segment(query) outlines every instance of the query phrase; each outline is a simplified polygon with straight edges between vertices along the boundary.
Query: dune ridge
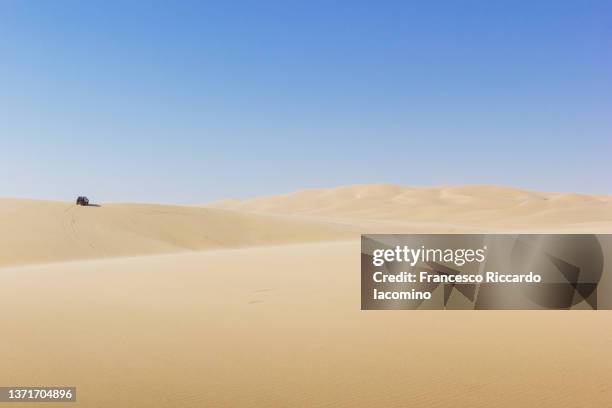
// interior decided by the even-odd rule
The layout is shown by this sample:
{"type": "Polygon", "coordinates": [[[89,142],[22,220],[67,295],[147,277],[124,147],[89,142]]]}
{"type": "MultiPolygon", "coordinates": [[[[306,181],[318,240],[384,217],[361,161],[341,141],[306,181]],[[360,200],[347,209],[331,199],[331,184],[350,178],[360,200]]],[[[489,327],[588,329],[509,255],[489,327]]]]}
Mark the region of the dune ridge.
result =
{"type": "Polygon", "coordinates": [[[489,185],[473,185],[449,187],[407,187],[395,185],[356,185],[337,188],[305,190],[283,195],[242,200],[227,200],[211,204],[211,207],[253,212],[323,217],[332,217],[343,220],[364,221],[393,221],[399,223],[443,223],[465,227],[524,228],[542,227],[565,228],[584,224],[586,229],[595,228],[599,231],[612,229],[612,196],[565,193],[543,193],[489,185]]]}
{"type": "Polygon", "coordinates": [[[356,234],[349,226],[327,222],[307,221],[280,215],[260,215],[223,209],[143,204],[105,204],[99,207],[80,207],[71,203],[31,200],[0,199],[0,223],[4,231],[0,236],[0,266],[68,261],[83,259],[97,259],[126,256],[159,254],[212,249],[241,247],[347,238],[356,234]]]}
{"type": "Polygon", "coordinates": [[[0,267],[4,266],[168,253],[334,240],[355,239],[362,233],[491,232],[533,231],[538,232],[612,232],[612,198],[608,196],[532,192],[495,186],[470,186],[431,188],[415,188],[392,185],[358,185],[331,189],[307,190],[284,195],[243,200],[229,200],[205,206],[184,206],[145,204],[104,204],[99,207],[80,207],[71,203],[34,200],[0,199],[0,223],[4,231],[0,236],[0,267]]]}

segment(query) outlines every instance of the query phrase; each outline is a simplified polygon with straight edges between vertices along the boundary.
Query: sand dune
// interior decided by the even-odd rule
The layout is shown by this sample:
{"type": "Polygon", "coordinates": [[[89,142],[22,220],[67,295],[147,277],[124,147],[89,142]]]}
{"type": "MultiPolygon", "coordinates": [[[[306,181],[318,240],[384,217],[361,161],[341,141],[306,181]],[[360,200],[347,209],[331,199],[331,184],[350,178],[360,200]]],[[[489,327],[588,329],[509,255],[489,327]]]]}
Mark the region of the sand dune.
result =
{"type": "Polygon", "coordinates": [[[100,207],[78,207],[71,203],[5,199],[0,199],[0,223],[4,231],[0,236],[0,266],[179,252],[276,244],[357,238],[360,233],[385,232],[513,232],[517,231],[562,232],[612,232],[612,197],[554,193],[539,193],[492,186],[472,186],[441,188],[412,188],[389,185],[363,185],[333,189],[300,191],[292,194],[241,201],[232,200],[201,207],[137,204],[105,204],[100,207]]]}
{"type": "Polygon", "coordinates": [[[570,194],[538,193],[491,186],[475,186],[444,188],[411,188],[388,185],[365,185],[323,190],[309,190],[286,195],[242,201],[233,200],[200,207],[141,204],[105,204],[100,207],[79,207],[71,203],[5,199],[0,199],[0,223],[4,232],[0,234],[0,266],[179,252],[276,244],[357,238],[360,233],[385,232],[416,232],[549,231],[605,232],[612,231],[612,199],[608,196],[593,196],[570,194]]]}
{"type": "Polygon", "coordinates": [[[316,241],[354,236],[356,230],[347,226],[323,221],[305,221],[292,217],[269,215],[258,215],[219,209],[178,206],[136,204],[105,204],[100,207],[80,207],[70,203],[29,200],[1,199],[0,204],[0,221],[3,231],[0,235],[0,266],[8,265],[53,262],[83,259],[167,253],[218,248],[227,248],[284,243],[316,241]]]}
{"type": "Polygon", "coordinates": [[[612,399],[609,377],[612,367],[610,313],[429,311],[361,312],[359,301],[359,241],[300,244],[174,255],[92,261],[3,269],[0,278],[0,320],[2,335],[0,383],[25,385],[56,384],[78,386],[78,402],[64,407],[331,407],[551,407],[607,407],[612,399]]]}
{"type": "Polygon", "coordinates": [[[414,188],[391,185],[358,185],[332,189],[307,190],[279,196],[243,200],[231,200],[214,203],[214,207],[256,212],[309,215],[358,220],[391,220],[397,222],[432,222],[471,226],[530,227],[537,225],[543,227],[558,227],[585,223],[604,222],[608,228],[612,219],[612,196],[600,196],[558,193],[541,193],[494,186],[472,186],[429,188],[414,188]]]}
{"type": "Polygon", "coordinates": [[[470,187],[415,189],[395,186],[358,186],[335,189],[307,191],[284,196],[219,203],[207,208],[113,203],[84,209],[68,203],[0,199],[0,322],[2,333],[0,384],[26,386],[76,385],[78,402],[53,406],[79,407],[228,407],[293,406],[316,407],[342,406],[435,407],[572,407],[609,406],[612,396],[609,378],[612,367],[610,313],[532,312],[364,312],[360,311],[359,232],[579,231],[612,233],[611,197],[528,192],[496,187],[470,187]]]}

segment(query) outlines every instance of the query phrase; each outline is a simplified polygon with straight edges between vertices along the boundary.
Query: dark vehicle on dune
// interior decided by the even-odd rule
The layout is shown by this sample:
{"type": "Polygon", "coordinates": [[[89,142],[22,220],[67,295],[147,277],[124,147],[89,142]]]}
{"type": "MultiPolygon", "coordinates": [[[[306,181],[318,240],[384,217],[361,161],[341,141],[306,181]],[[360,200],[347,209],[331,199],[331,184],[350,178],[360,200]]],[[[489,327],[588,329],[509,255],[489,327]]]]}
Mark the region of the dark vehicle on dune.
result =
{"type": "Polygon", "coordinates": [[[89,204],[89,200],[87,197],[83,196],[79,196],[76,201],[76,204],[79,205],[84,206],[88,206],[89,204]]]}

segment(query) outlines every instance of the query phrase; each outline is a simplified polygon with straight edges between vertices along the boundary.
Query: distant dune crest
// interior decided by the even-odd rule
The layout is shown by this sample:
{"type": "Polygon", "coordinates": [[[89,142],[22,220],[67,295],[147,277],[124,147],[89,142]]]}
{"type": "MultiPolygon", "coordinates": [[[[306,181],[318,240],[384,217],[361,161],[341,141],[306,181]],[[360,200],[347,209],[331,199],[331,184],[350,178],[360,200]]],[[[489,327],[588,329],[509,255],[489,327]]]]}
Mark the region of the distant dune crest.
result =
{"type": "Polygon", "coordinates": [[[449,223],[487,224],[494,225],[505,222],[510,224],[533,223],[551,226],[560,226],[572,223],[599,222],[612,222],[612,197],[566,193],[540,193],[504,187],[484,185],[473,185],[453,187],[418,188],[389,185],[357,185],[330,189],[306,190],[284,195],[243,200],[228,200],[212,204],[212,207],[246,211],[300,215],[331,216],[356,219],[391,220],[404,222],[427,221],[441,221],[449,223]]]}
{"type": "Polygon", "coordinates": [[[362,233],[487,232],[612,232],[612,201],[610,197],[555,193],[540,193],[493,186],[473,186],[430,188],[413,188],[390,185],[360,185],[330,189],[300,191],[289,194],[241,201],[229,200],[202,207],[136,204],[104,204],[100,207],[79,207],[71,203],[6,199],[0,200],[0,225],[4,226],[0,239],[3,255],[0,259],[0,266],[182,252],[335,240],[356,239],[362,233]]]}

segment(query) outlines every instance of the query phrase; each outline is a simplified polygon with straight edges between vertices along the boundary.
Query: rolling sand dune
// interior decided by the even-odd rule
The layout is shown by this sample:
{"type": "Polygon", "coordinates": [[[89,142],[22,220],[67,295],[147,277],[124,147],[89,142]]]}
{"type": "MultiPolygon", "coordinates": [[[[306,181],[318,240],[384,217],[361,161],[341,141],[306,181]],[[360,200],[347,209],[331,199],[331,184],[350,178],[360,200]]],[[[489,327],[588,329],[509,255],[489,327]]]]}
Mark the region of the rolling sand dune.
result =
{"type": "MultiPolygon", "coordinates": [[[[52,405],[71,407],[189,407],[284,406],[323,407],[335,406],[444,407],[604,407],[612,404],[612,350],[612,315],[608,312],[477,312],[393,311],[365,312],[360,310],[359,232],[488,231],[502,230],[612,232],[612,202],[609,197],[535,193],[494,187],[411,189],[394,186],[358,186],[331,190],[308,191],[280,197],[214,204],[226,209],[117,204],[79,209],[71,204],[20,200],[1,200],[0,271],[1,385],[39,386],[77,385],[78,403],[52,405]]],[[[19,408],[37,405],[13,404],[19,408]]]]}
{"type": "Polygon", "coordinates": [[[213,207],[255,212],[330,217],[340,220],[352,220],[361,225],[364,220],[391,221],[395,223],[425,223],[446,224],[450,228],[458,225],[468,228],[501,229],[505,230],[517,228],[579,228],[581,223],[587,225],[589,229],[603,223],[603,230],[612,231],[612,197],[559,193],[539,193],[494,186],[472,186],[437,188],[413,188],[390,185],[359,185],[332,189],[307,190],[280,196],[259,198],[242,201],[230,200],[214,203],[213,207]]]}
{"type": "Polygon", "coordinates": [[[166,253],[221,248],[228,248],[344,238],[355,236],[357,229],[349,226],[322,221],[304,221],[294,217],[251,214],[229,210],[180,206],[136,204],[105,204],[100,207],[80,207],[70,203],[29,200],[0,199],[0,221],[3,231],[0,235],[0,266],[65,261],[83,259],[166,253]]]}
{"type": "Polygon", "coordinates": [[[359,300],[359,242],[347,242],[303,244],[163,256],[155,256],[4,269],[1,274],[0,319],[3,328],[0,379],[1,384],[76,384],[79,402],[65,407],[165,407],[310,406],[473,407],[607,407],[612,399],[610,376],[612,365],[610,313],[534,312],[361,312],[359,300]]]}

